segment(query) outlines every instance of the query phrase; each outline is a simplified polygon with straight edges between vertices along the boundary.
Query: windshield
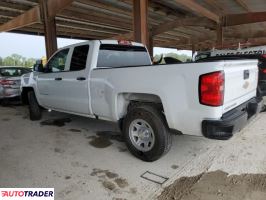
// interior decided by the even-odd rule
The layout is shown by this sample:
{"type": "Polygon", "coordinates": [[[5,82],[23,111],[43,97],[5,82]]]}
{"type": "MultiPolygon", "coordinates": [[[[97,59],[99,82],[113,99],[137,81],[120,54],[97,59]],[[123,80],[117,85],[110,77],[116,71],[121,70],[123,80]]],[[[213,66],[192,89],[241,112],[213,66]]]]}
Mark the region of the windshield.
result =
{"type": "Polygon", "coordinates": [[[11,77],[22,76],[24,74],[31,72],[31,70],[30,69],[16,68],[0,68],[0,76],[5,77],[11,77]]]}

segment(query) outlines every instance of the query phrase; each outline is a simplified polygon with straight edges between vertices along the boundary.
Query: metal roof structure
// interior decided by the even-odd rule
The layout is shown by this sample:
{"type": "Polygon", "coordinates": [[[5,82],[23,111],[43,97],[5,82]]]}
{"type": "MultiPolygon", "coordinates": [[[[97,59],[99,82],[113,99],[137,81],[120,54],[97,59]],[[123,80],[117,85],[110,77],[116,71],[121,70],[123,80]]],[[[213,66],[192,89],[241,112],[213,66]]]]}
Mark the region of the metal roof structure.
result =
{"type": "MultiPolygon", "coordinates": [[[[136,33],[140,34],[139,38],[148,34],[150,38],[138,41],[147,44],[152,42],[152,46],[176,48],[179,49],[202,50],[215,47],[222,48],[234,46],[238,46],[238,43],[244,43],[248,45],[261,45],[266,44],[266,2],[263,0],[0,0],[0,32],[9,31],[29,34],[48,35],[54,31],[58,37],[65,37],[83,39],[123,39],[136,40],[136,33]],[[51,23],[57,26],[53,29],[51,23]],[[143,31],[145,27],[146,22],[147,31],[143,31]],[[139,7],[134,10],[134,5],[139,7]]],[[[48,36],[48,40],[52,38],[48,36]]],[[[53,42],[46,42],[52,44],[53,42]]]]}

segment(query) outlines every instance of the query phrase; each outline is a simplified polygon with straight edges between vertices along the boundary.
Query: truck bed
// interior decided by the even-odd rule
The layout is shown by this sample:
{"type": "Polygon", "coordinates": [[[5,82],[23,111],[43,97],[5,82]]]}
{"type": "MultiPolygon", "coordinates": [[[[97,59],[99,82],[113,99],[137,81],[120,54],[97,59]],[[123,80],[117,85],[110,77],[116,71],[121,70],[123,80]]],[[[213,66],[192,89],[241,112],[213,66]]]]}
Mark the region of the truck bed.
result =
{"type": "Polygon", "coordinates": [[[105,117],[112,120],[117,120],[123,116],[126,108],[119,106],[124,104],[128,100],[126,95],[133,93],[140,94],[145,92],[158,97],[162,103],[168,124],[170,128],[178,130],[187,134],[196,135],[200,134],[202,119],[220,119],[224,113],[238,106],[248,100],[256,96],[257,80],[257,61],[255,60],[223,61],[204,63],[190,63],[163,65],[131,67],[95,69],[91,72],[91,81],[90,90],[93,97],[92,102],[93,114],[105,117]],[[204,74],[216,71],[225,71],[225,94],[224,105],[219,107],[211,107],[200,104],[199,99],[199,77],[204,74]],[[249,76],[247,80],[244,80],[244,70],[249,71],[249,76]],[[196,122],[191,125],[190,121],[196,122]]]}

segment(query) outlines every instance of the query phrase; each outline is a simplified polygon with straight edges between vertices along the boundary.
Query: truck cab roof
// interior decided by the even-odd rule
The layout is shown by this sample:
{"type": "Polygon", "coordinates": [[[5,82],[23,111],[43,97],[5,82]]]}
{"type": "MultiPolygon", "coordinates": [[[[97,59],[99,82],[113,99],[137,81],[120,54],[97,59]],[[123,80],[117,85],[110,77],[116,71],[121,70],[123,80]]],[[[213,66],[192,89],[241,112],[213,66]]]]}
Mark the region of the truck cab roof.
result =
{"type": "Polygon", "coordinates": [[[90,43],[98,43],[103,44],[118,45],[133,46],[142,47],[146,47],[141,43],[140,43],[124,40],[89,40],[82,42],[73,44],[66,46],[63,47],[58,50],[68,48],[75,46],[83,45],[84,43],[84,45],[90,43]]]}
{"type": "Polygon", "coordinates": [[[112,44],[117,45],[115,44],[120,45],[128,45],[144,47],[145,46],[141,43],[134,42],[125,40],[100,40],[100,43],[103,44],[112,44]]]}

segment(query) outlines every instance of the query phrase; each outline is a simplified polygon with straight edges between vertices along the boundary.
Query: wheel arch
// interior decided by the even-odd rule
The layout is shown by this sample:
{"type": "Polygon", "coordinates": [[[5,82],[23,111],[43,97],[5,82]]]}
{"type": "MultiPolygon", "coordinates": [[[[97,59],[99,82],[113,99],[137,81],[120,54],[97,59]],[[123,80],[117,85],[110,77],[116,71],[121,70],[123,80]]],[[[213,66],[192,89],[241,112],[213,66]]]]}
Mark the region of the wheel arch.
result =
{"type": "Polygon", "coordinates": [[[22,90],[21,95],[21,99],[23,104],[28,105],[29,103],[28,96],[28,92],[33,91],[34,91],[34,88],[32,87],[23,87],[22,90]]]}
{"type": "Polygon", "coordinates": [[[158,95],[146,93],[119,93],[117,97],[117,103],[116,107],[117,117],[119,120],[119,125],[121,129],[123,125],[123,120],[127,114],[130,110],[131,109],[141,104],[151,104],[156,106],[160,111],[164,112],[163,104],[161,99],[158,95]]]}

